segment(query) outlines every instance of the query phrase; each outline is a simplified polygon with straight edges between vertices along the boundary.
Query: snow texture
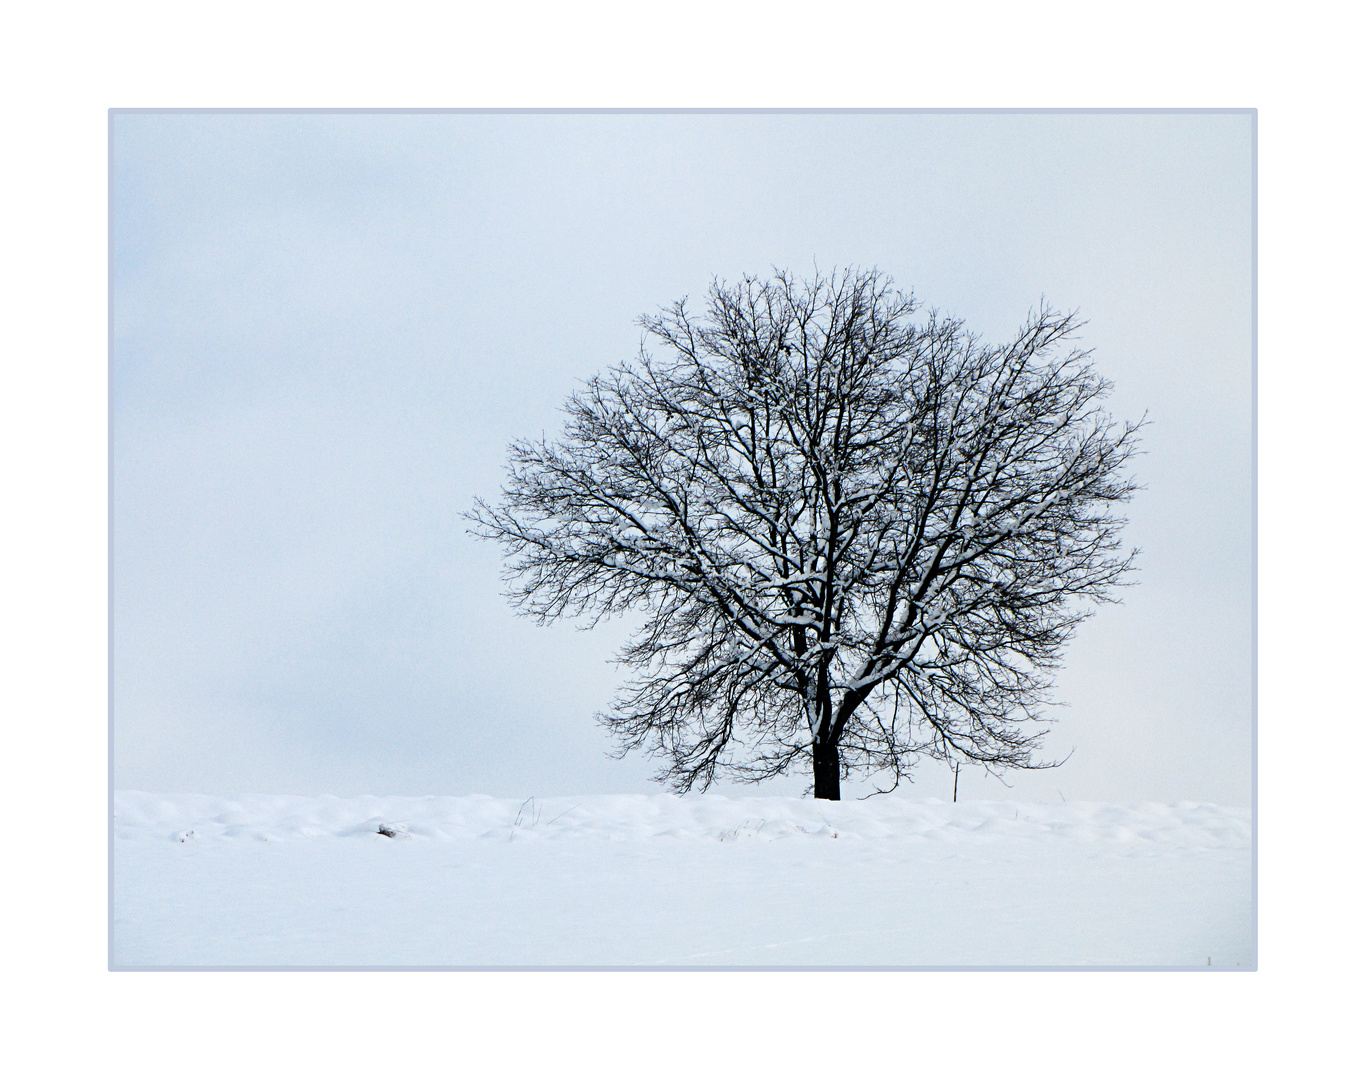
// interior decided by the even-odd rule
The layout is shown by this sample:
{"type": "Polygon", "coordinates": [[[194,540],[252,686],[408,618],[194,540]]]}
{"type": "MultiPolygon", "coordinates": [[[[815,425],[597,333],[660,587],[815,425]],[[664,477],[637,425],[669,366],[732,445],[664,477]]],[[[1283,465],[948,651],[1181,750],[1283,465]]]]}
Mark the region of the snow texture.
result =
{"type": "Polygon", "coordinates": [[[1251,813],[1209,804],[1138,805],[917,801],[896,796],[836,803],[780,797],[636,795],[515,800],[486,797],[336,797],[159,795],[128,791],[115,794],[112,966],[1098,966],[1253,966],[1251,813]]]}

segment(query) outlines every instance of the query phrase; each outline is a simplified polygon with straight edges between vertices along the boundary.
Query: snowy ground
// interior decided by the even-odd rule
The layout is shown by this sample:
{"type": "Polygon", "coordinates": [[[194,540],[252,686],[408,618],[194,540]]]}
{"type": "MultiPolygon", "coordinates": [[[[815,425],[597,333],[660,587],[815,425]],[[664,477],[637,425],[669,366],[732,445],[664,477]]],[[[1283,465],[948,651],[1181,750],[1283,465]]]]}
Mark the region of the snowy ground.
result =
{"type": "Polygon", "coordinates": [[[1119,806],[1100,804],[948,803],[891,797],[833,803],[778,797],[628,796],[511,800],[480,796],[413,798],[159,795],[120,791],[115,798],[113,966],[620,966],[849,966],[1102,965],[1250,967],[1254,962],[1250,812],[1206,804],[1119,806]]]}

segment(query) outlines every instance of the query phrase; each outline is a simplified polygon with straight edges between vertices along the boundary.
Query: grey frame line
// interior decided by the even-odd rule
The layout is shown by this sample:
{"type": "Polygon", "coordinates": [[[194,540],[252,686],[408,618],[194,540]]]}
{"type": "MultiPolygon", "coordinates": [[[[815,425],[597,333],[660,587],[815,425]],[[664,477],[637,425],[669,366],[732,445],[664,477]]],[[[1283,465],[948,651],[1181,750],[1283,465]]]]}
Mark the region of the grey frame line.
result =
{"type": "Polygon", "coordinates": [[[114,399],[113,391],[114,329],[114,215],[113,211],[114,143],[114,123],[116,110],[111,109],[109,114],[106,155],[106,239],[107,251],[106,316],[107,328],[106,383],[106,453],[107,457],[106,500],[107,505],[106,660],[108,786],[107,799],[107,877],[108,886],[107,948],[109,971],[119,970],[114,965],[114,892],[115,850],[114,822],[115,818],[114,687],[114,399]]]}
{"type": "Polygon", "coordinates": [[[1252,970],[1258,970],[1258,881],[1258,729],[1259,706],[1258,699],[1258,477],[1258,301],[1258,220],[1258,148],[1257,109],[1250,111],[1251,129],[1251,380],[1251,597],[1251,819],[1252,970]]]}
{"type": "Polygon", "coordinates": [[[139,114],[168,115],[178,114],[193,115],[618,115],[1251,115],[1254,127],[1254,153],[1256,109],[1237,107],[1127,107],[1105,108],[1029,107],[990,108],[986,107],[937,108],[859,107],[663,107],[659,108],[565,107],[357,107],[227,107],[110,107],[110,116],[139,114]]]}
{"type": "Polygon", "coordinates": [[[131,965],[110,969],[116,972],[504,972],[539,973],[635,972],[706,973],[772,972],[779,973],[817,972],[963,972],[989,973],[1072,972],[1240,972],[1257,970],[1253,965],[1112,966],[1064,965],[977,966],[957,967],[939,965],[913,966],[871,966],[831,965],[824,966],[648,965],[569,965],[555,966],[515,965],[501,966],[481,965],[459,966],[419,965],[397,966],[311,966],[307,965],[241,966],[220,965],[188,966],[131,965]]]}
{"type": "Polygon", "coordinates": [[[596,972],[799,972],[803,971],[908,972],[1138,972],[1151,971],[1256,972],[1259,968],[1259,839],[1258,547],[1258,307],[1258,111],[1255,107],[987,108],[572,108],[252,108],[111,107],[108,111],[106,163],[107,323],[106,369],[107,463],[107,777],[107,955],[109,972],[250,971],[277,972],[307,971],[596,972]],[[113,347],[114,343],[114,247],[113,174],[114,123],[117,116],[146,114],[367,115],[1247,115],[1251,122],[1251,442],[1251,830],[1252,962],[1248,965],[1221,966],[1065,965],[864,966],[584,965],[329,965],[116,965],[114,958],[114,875],[115,869],[114,794],[114,475],[113,347]]]}

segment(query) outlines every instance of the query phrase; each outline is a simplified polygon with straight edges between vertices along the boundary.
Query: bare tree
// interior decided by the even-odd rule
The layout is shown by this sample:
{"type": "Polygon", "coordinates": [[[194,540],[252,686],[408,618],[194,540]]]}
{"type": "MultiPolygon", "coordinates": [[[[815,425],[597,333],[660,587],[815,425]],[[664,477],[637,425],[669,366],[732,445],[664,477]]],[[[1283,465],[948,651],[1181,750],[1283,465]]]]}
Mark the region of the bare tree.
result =
{"type": "Polygon", "coordinates": [[[507,483],[497,506],[477,501],[472,532],[506,547],[511,600],[539,621],[637,611],[645,620],[619,657],[634,673],[603,722],[617,737],[620,754],[642,746],[664,759],[659,777],[680,790],[709,786],[719,771],[755,781],[812,764],[815,798],[836,799],[850,770],[884,775],[895,787],[921,756],[978,763],[992,770],[1047,767],[1034,756],[1045,730],[1049,686],[1064,646],[1093,601],[1108,600],[1134,556],[1120,549],[1118,508],[1136,488],[1122,473],[1140,424],[1114,422],[1099,404],[1110,388],[1072,344],[1077,318],[1042,307],[1009,344],[990,346],[934,311],[916,322],[917,304],[876,271],[712,285],[705,317],[691,315],[682,301],[641,323],[648,335],[638,359],[593,378],[569,400],[563,437],[513,443],[507,483]]]}

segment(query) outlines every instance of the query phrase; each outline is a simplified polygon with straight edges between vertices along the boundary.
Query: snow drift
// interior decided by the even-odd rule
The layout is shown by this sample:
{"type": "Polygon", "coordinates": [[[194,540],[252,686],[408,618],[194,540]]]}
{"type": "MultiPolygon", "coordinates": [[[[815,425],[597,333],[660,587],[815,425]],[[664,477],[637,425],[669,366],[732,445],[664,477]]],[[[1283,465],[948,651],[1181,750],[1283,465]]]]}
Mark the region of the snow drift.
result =
{"type": "Polygon", "coordinates": [[[1250,811],[1195,803],[1137,805],[919,801],[895,796],[836,803],[780,797],[587,796],[582,798],[202,796],[119,792],[115,796],[112,966],[1150,966],[1251,967],[1254,963],[1250,811]]]}

